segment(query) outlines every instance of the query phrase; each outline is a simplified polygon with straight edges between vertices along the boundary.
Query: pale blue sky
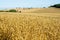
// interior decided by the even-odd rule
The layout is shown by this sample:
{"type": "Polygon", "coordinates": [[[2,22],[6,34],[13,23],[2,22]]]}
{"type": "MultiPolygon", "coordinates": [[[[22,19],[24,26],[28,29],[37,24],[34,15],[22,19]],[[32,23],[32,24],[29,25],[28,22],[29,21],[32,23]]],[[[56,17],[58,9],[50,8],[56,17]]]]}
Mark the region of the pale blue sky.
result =
{"type": "Polygon", "coordinates": [[[0,0],[0,9],[8,8],[12,8],[21,7],[47,7],[51,5],[60,3],[60,0],[0,0]]]}

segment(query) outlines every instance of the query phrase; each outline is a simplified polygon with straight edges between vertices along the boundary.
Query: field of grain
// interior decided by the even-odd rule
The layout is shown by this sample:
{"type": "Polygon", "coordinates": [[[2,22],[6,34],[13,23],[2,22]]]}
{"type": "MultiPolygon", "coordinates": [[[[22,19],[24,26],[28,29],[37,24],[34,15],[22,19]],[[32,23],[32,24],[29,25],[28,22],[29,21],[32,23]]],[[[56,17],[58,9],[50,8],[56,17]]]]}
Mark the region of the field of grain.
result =
{"type": "Polygon", "coordinates": [[[38,13],[40,14],[34,13],[12,13],[4,12],[0,12],[0,40],[60,40],[60,13],[38,13]]]}
{"type": "Polygon", "coordinates": [[[60,13],[60,9],[58,8],[29,8],[31,9],[27,8],[17,8],[14,10],[21,11],[21,13],[60,13]]]}

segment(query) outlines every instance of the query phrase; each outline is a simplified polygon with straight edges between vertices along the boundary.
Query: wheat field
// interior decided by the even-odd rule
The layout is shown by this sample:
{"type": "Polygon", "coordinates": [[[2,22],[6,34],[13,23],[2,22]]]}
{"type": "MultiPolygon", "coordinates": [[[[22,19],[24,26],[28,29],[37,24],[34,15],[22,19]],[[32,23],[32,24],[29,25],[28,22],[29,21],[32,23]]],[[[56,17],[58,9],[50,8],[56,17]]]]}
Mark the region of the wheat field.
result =
{"type": "Polygon", "coordinates": [[[8,12],[10,13],[6,12],[0,12],[0,40],[60,40],[60,13],[38,13],[40,14],[34,13],[12,13],[8,12]]]}

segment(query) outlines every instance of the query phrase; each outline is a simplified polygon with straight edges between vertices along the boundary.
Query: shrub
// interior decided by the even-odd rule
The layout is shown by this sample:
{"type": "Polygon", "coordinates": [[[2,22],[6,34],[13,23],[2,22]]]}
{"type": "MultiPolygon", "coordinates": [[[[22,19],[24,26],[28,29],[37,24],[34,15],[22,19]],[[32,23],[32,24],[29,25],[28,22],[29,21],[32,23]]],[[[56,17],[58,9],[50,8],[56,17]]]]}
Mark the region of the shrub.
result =
{"type": "Polygon", "coordinates": [[[18,12],[16,10],[12,9],[7,12],[18,12]]]}

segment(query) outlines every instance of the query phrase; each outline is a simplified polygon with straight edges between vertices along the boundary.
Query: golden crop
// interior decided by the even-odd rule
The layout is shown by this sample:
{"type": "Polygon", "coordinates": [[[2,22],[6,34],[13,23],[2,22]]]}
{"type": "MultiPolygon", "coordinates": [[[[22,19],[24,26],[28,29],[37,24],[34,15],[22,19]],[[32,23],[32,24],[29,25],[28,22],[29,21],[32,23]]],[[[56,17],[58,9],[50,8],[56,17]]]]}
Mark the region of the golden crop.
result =
{"type": "Polygon", "coordinates": [[[60,14],[59,13],[55,13],[54,16],[52,12],[51,14],[49,13],[44,13],[40,14],[34,13],[28,13],[30,14],[27,13],[23,14],[25,13],[20,14],[22,13],[18,14],[20,13],[0,13],[0,40],[60,40],[60,14]]]}

